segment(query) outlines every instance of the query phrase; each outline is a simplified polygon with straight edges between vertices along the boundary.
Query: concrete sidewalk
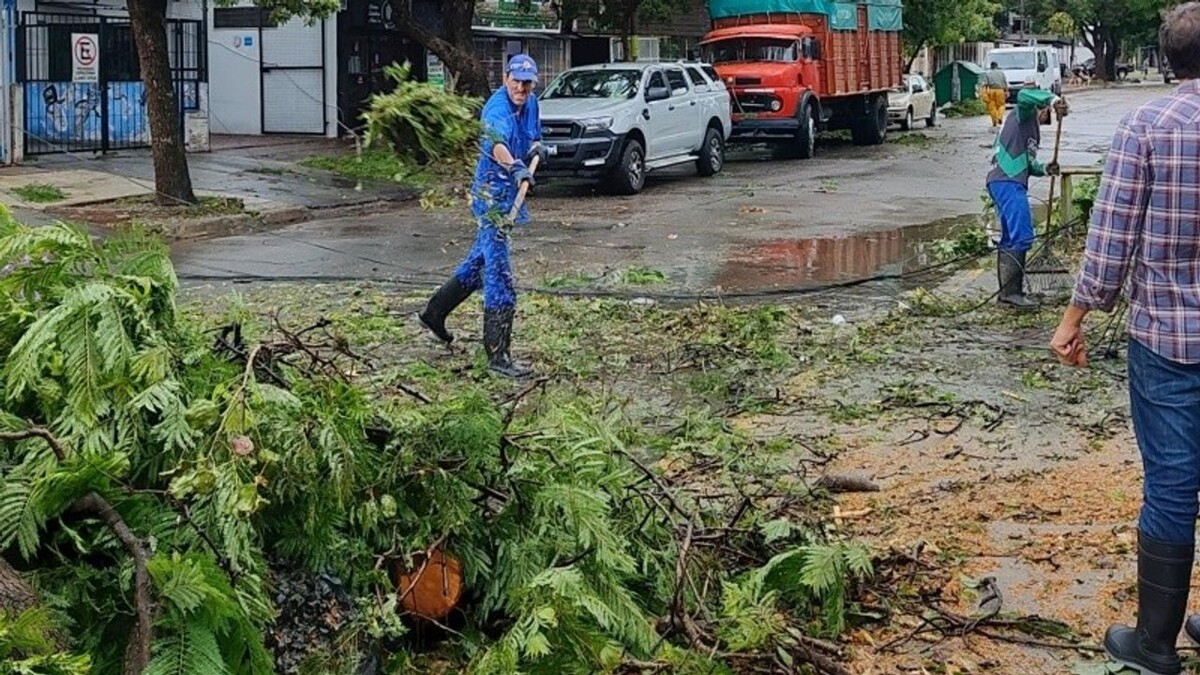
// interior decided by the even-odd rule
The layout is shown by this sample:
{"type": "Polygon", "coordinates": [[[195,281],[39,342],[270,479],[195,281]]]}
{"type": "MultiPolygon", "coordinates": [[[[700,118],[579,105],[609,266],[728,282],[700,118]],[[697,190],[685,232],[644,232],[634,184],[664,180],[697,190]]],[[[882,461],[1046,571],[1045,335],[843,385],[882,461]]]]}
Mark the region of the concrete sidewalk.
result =
{"type": "MultiPolygon", "coordinates": [[[[258,137],[213,136],[211,152],[187,155],[190,171],[196,194],[242,199],[247,211],[254,212],[258,219],[269,224],[293,223],[319,217],[370,210],[417,198],[420,192],[410,186],[388,181],[358,181],[332,173],[305,167],[298,162],[311,156],[353,153],[353,144],[326,138],[262,136],[258,137]]],[[[107,202],[124,198],[154,195],[154,169],[149,148],[100,156],[65,154],[39,156],[23,166],[0,168],[0,200],[34,221],[50,218],[57,209],[107,202]],[[12,191],[32,183],[60,188],[66,198],[49,203],[30,203],[12,191]]]]}

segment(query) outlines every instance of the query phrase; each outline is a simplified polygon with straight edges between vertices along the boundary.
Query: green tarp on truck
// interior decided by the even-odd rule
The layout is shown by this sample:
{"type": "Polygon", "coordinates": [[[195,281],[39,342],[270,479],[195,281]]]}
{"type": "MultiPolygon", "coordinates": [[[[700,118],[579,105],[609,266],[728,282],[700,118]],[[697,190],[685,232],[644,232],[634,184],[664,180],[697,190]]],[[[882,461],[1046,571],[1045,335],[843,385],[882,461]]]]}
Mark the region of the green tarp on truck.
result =
{"type": "Polygon", "coordinates": [[[733,17],[759,14],[794,13],[822,14],[831,17],[833,30],[855,30],[857,23],[857,5],[864,4],[868,6],[868,26],[870,30],[899,31],[903,26],[901,0],[868,0],[856,2],[829,0],[708,0],[710,17],[715,20],[733,17]]]}
{"type": "Polygon", "coordinates": [[[829,15],[833,13],[834,4],[833,0],[709,0],[709,6],[710,16],[714,19],[754,14],[777,13],[816,13],[829,15]]]}

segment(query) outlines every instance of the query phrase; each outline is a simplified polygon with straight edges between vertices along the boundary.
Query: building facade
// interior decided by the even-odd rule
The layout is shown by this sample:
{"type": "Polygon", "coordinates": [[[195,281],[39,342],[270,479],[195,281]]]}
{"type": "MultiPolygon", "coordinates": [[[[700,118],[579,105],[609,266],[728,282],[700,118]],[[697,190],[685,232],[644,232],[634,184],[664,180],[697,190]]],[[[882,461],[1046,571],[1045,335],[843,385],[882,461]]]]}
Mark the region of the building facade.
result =
{"type": "MultiPolygon", "coordinates": [[[[0,161],[9,164],[21,161],[25,156],[61,152],[99,152],[148,146],[151,139],[146,97],[127,12],[123,3],[110,4],[82,1],[6,0],[4,7],[5,29],[0,36],[7,63],[0,76],[4,132],[0,134],[0,161]]],[[[186,147],[191,151],[207,151],[209,142],[209,93],[203,0],[182,0],[168,4],[167,38],[169,57],[186,147]]]]}
{"type": "Polygon", "coordinates": [[[297,18],[282,23],[274,20],[269,12],[243,0],[238,4],[226,7],[212,7],[207,10],[208,39],[207,44],[211,72],[210,107],[212,131],[221,134],[308,134],[335,137],[339,134],[337,45],[336,20],[328,19],[311,22],[297,18]]]}

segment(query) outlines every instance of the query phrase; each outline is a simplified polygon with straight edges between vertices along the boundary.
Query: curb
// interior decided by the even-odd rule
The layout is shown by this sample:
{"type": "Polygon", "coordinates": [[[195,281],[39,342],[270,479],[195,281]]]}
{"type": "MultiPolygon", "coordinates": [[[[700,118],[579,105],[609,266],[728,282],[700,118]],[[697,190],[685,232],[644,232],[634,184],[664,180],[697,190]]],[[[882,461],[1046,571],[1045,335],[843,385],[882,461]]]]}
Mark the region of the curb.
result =
{"type": "Polygon", "coordinates": [[[310,221],[379,214],[407,207],[416,197],[407,196],[399,199],[381,199],[344,205],[311,207],[301,206],[287,206],[272,208],[256,213],[245,213],[163,222],[161,234],[170,241],[192,241],[248,234],[310,221]]]}

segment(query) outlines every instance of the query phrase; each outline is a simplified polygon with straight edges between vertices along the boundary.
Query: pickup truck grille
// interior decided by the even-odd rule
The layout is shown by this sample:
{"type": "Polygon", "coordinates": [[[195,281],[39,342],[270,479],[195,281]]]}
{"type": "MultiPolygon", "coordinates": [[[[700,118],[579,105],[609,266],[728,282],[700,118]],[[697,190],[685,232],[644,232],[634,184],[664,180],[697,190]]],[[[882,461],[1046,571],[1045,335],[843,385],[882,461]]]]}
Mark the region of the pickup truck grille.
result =
{"type": "Polygon", "coordinates": [[[770,107],[771,103],[776,100],[776,97],[770,94],[763,93],[743,94],[739,94],[733,99],[732,110],[733,113],[752,113],[773,112],[770,107]]]}
{"type": "Polygon", "coordinates": [[[761,78],[757,77],[735,77],[735,85],[761,85],[761,78]]]}
{"type": "Polygon", "coordinates": [[[566,121],[546,121],[542,123],[542,137],[547,140],[554,139],[569,139],[578,135],[574,123],[566,121]]]}

